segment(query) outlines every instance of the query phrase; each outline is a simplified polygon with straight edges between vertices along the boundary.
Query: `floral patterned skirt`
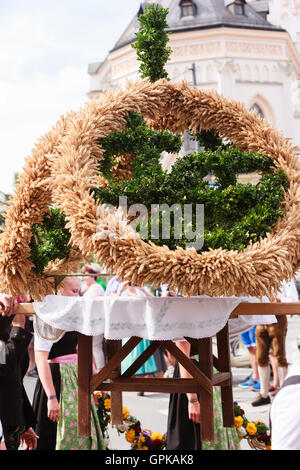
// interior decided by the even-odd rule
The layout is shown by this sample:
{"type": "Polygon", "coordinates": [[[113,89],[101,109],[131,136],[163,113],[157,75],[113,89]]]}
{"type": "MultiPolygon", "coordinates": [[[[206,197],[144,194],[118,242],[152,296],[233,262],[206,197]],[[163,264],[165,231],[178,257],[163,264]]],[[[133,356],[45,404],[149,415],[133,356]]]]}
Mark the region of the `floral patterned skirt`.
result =
{"type": "Polygon", "coordinates": [[[56,450],[105,450],[105,447],[98,416],[93,396],[91,399],[91,437],[87,437],[79,436],[77,431],[78,419],[78,400],[77,396],[78,390],[78,384],[77,363],[66,363],[60,364],[61,384],[60,406],[61,410],[61,417],[57,426],[57,433],[56,450]]]}
{"type": "Polygon", "coordinates": [[[222,410],[221,391],[220,387],[215,386],[217,387],[213,387],[213,396],[214,418],[214,442],[202,442],[202,450],[240,450],[240,441],[237,432],[235,428],[227,428],[223,427],[222,410]]]}

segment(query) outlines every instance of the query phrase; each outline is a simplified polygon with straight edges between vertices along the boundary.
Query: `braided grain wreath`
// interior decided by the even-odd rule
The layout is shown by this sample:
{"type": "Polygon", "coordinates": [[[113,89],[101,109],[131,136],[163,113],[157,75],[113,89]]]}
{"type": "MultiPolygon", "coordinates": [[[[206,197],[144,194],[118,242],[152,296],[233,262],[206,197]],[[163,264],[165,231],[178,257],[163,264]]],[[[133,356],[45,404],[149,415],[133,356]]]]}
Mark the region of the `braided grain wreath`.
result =
{"type": "Polygon", "coordinates": [[[75,252],[72,259],[58,262],[60,269],[72,268],[78,261],[78,249],[82,257],[93,255],[102,261],[108,270],[139,285],[146,283],[165,284],[187,296],[199,294],[216,295],[239,295],[246,294],[252,296],[275,295],[283,279],[291,278],[298,268],[300,245],[300,166],[296,150],[286,138],[252,112],[247,111],[241,103],[226,99],[213,91],[202,91],[188,87],[186,83],[172,84],[163,79],[154,83],[139,81],[127,85],[126,89],[104,93],[100,99],[89,102],[77,113],[73,113],[58,123],[56,127],[39,142],[27,162],[24,174],[12,200],[6,219],[6,228],[1,237],[0,258],[0,286],[2,290],[15,294],[29,289],[35,299],[40,298],[54,290],[46,276],[32,277],[32,265],[27,258],[32,223],[40,222],[48,203],[57,202],[67,219],[67,226],[71,233],[71,242],[75,252]],[[250,245],[243,251],[212,250],[199,254],[193,249],[186,250],[178,248],[174,251],[145,242],[119,218],[95,203],[92,191],[102,180],[98,170],[98,161],[104,155],[98,140],[117,130],[125,130],[126,118],[129,112],[140,112],[152,127],[182,133],[188,129],[194,134],[204,130],[213,129],[241,149],[251,152],[260,151],[273,160],[275,165],[283,169],[289,182],[283,205],[284,216],[277,223],[272,232],[258,242],[250,245]],[[25,193],[27,198],[23,216],[16,212],[25,193]],[[117,225],[118,237],[114,236],[117,225]]]}

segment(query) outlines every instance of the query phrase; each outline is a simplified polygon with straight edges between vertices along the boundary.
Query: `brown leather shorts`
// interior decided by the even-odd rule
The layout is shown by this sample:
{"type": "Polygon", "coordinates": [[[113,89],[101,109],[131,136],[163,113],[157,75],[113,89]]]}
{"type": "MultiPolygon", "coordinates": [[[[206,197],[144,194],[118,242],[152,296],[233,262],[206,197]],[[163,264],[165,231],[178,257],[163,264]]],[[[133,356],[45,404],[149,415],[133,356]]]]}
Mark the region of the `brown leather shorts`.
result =
{"type": "Polygon", "coordinates": [[[266,325],[258,325],[255,330],[256,342],[256,356],[258,365],[262,367],[268,366],[269,362],[269,354],[271,348],[273,353],[277,360],[279,366],[284,367],[288,365],[286,357],[286,344],[287,324],[287,320],[286,316],[281,316],[277,315],[277,323],[266,325]]]}

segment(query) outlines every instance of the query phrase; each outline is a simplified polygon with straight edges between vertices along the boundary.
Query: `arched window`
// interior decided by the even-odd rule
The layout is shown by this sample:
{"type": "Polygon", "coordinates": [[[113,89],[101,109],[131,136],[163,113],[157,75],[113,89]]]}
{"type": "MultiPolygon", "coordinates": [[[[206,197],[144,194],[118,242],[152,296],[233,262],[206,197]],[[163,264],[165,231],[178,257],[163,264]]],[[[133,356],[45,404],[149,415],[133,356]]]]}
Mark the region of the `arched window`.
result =
{"type": "Polygon", "coordinates": [[[197,82],[200,83],[203,81],[202,74],[202,68],[198,65],[196,68],[196,72],[197,82]]]}
{"type": "Polygon", "coordinates": [[[139,17],[144,14],[144,9],[143,4],[141,4],[139,10],[137,14],[137,17],[139,17]]]}
{"type": "Polygon", "coordinates": [[[234,5],[234,11],[235,15],[245,15],[245,5],[243,1],[236,1],[234,5]]]}
{"type": "Polygon", "coordinates": [[[256,65],[255,64],[254,71],[254,80],[256,81],[260,81],[260,71],[258,66],[256,65]]]}
{"type": "Polygon", "coordinates": [[[249,65],[247,64],[244,69],[244,78],[246,81],[250,81],[251,79],[251,70],[249,65]]]}
{"type": "Polygon", "coordinates": [[[178,68],[175,68],[172,73],[172,79],[175,80],[173,81],[178,80],[179,75],[180,77],[180,72],[178,68]]]}
{"type": "Polygon", "coordinates": [[[241,73],[241,69],[239,65],[237,64],[235,67],[236,74],[236,78],[237,80],[241,80],[242,78],[241,73]]]}
{"type": "Polygon", "coordinates": [[[270,78],[269,75],[269,70],[267,66],[265,65],[264,64],[263,71],[263,81],[268,82],[270,78]]]}
{"type": "Polygon", "coordinates": [[[265,118],[264,114],[262,110],[258,104],[254,103],[250,108],[250,110],[252,110],[256,111],[259,116],[263,119],[265,118]]]}
{"type": "Polygon", "coordinates": [[[236,0],[231,2],[227,0],[227,1],[225,4],[227,7],[231,12],[233,14],[238,16],[245,15],[245,0],[236,0]]]}
{"type": "Polygon", "coordinates": [[[180,4],[181,12],[181,18],[186,17],[192,17],[196,16],[197,7],[195,3],[191,0],[181,0],[179,6],[180,4]]]}
{"type": "Polygon", "coordinates": [[[278,82],[278,67],[274,65],[272,69],[272,81],[276,82],[277,80],[278,82]]]}
{"type": "Polygon", "coordinates": [[[263,118],[274,126],[276,126],[276,116],[271,104],[270,103],[264,96],[260,94],[255,94],[252,98],[248,103],[247,107],[251,110],[255,110],[261,118],[263,118]]]}
{"type": "Polygon", "coordinates": [[[210,65],[207,65],[206,72],[206,82],[213,82],[214,78],[214,70],[212,66],[212,65],[208,64],[210,65]]]}

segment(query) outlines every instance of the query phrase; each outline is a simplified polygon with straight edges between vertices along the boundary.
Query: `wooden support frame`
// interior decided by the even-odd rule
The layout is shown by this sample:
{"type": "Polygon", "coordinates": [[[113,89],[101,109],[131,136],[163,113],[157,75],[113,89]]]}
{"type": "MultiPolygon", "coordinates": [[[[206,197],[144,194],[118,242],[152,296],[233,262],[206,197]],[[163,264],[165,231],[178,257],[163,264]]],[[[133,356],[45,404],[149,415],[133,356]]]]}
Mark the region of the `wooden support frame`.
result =
{"type": "MultiPolygon", "coordinates": [[[[112,417],[113,424],[122,424],[122,402],[120,401],[123,391],[144,391],[170,393],[181,393],[192,392],[200,394],[200,401],[206,404],[202,409],[202,416],[201,439],[209,441],[213,440],[214,433],[213,420],[213,386],[219,386],[227,392],[231,390],[231,381],[230,362],[226,363],[224,358],[230,358],[229,341],[218,342],[218,355],[223,358],[222,369],[213,375],[213,367],[212,338],[196,339],[186,338],[197,351],[200,359],[198,367],[171,341],[151,341],[150,345],[128,369],[122,375],[120,371],[116,372],[116,365],[120,365],[121,362],[143,338],[131,337],[123,346],[117,341],[108,341],[109,357],[107,363],[99,373],[91,379],[88,389],[90,394],[97,389],[105,391],[110,391],[112,400],[112,409],[114,413],[112,417]],[[192,379],[168,379],[131,377],[141,366],[161,345],[172,354],[175,358],[191,375],[192,379]],[[107,379],[111,379],[108,384],[107,379]]],[[[224,406],[228,406],[231,413],[227,413],[225,426],[233,426],[233,416],[232,397],[224,392],[224,406]]],[[[79,434],[87,435],[88,429],[86,420],[79,419],[79,434]]],[[[228,330],[227,326],[219,334],[221,339],[226,337],[228,330]]],[[[87,413],[87,409],[79,410],[79,415],[87,413]]],[[[81,344],[77,355],[85,357],[80,350],[81,344]]]]}
{"type": "MultiPolygon", "coordinates": [[[[108,340],[108,360],[106,364],[97,376],[92,377],[92,338],[78,333],[78,435],[90,436],[90,402],[92,392],[98,388],[104,391],[110,391],[112,407],[112,421],[114,425],[122,422],[122,391],[142,391],[172,393],[183,393],[192,392],[200,394],[200,400],[206,405],[202,407],[201,438],[204,441],[213,439],[213,421],[212,386],[220,386],[221,390],[224,426],[232,427],[234,423],[232,387],[232,376],[230,366],[230,352],[229,345],[228,324],[217,334],[217,358],[212,353],[212,338],[195,339],[186,338],[199,353],[199,368],[177,348],[173,341],[151,341],[148,349],[122,374],[120,368],[121,362],[135,347],[142,338],[131,337],[123,347],[120,341],[108,340]],[[164,346],[188,371],[191,375],[192,379],[177,379],[141,378],[132,376],[139,368],[155,351],[160,345],[164,346]],[[218,370],[213,374],[213,366],[218,370]]],[[[245,302],[238,305],[231,314],[230,318],[234,318],[240,315],[300,315],[300,303],[249,303],[245,302]]],[[[34,314],[33,304],[19,304],[17,313],[28,315],[34,314]]]]}
{"type": "MultiPolygon", "coordinates": [[[[104,391],[109,391],[112,398],[116,392],[119,396],[112,405],[119,410],[118,416],[121,416],[122,403],[121,398],[123,391],[142,391],[172,393],[181,393],[192,392],[200,394],[200,401],[206,405],[201,408],[201,440],[206,441],[214,440],[213,413],[213,405],[212,386],[221,386],[223,422],[225,427],[234,427],[234,416],[232,382],[228,325],[228,322],[223,329],[217,333],[217,358],[212,353],[212,338],[195,339],[186,338],[199,353],[199,370],[176,346],[172,341],[151,341],[150,345],[134,363],[123,374],[119,373],[117,377],[109,383],[98,383],[99,379],[103,380],[104,374],[92,377],[90,392],[98,388],[104,391]],[[166,379],[150,378],[144,379],[132,376],[141,366],[162,344],[192,375],[193,379],[166,379]],[[213,366],[218,370],[213,374],[213,366]]],[[[285,315],[289,314],[300,315],[300,303],[245,303],[238,305],[232,313],[230,318],[234,318],[240,315],[285,315]]],[[[108,362],[106,372],[125,355],[119,342],[108,362]]],[[[81,425],[81,411],[79,407],[79,434],[83,433],[84,429],[81,425]]],[[[117,418],[113,424],[118,424],[117,418]]],[[[117,343],[112,340],[108,343],[117,343]]],[[[116,416],[116,409],[113,415],[116,416]]]]}

